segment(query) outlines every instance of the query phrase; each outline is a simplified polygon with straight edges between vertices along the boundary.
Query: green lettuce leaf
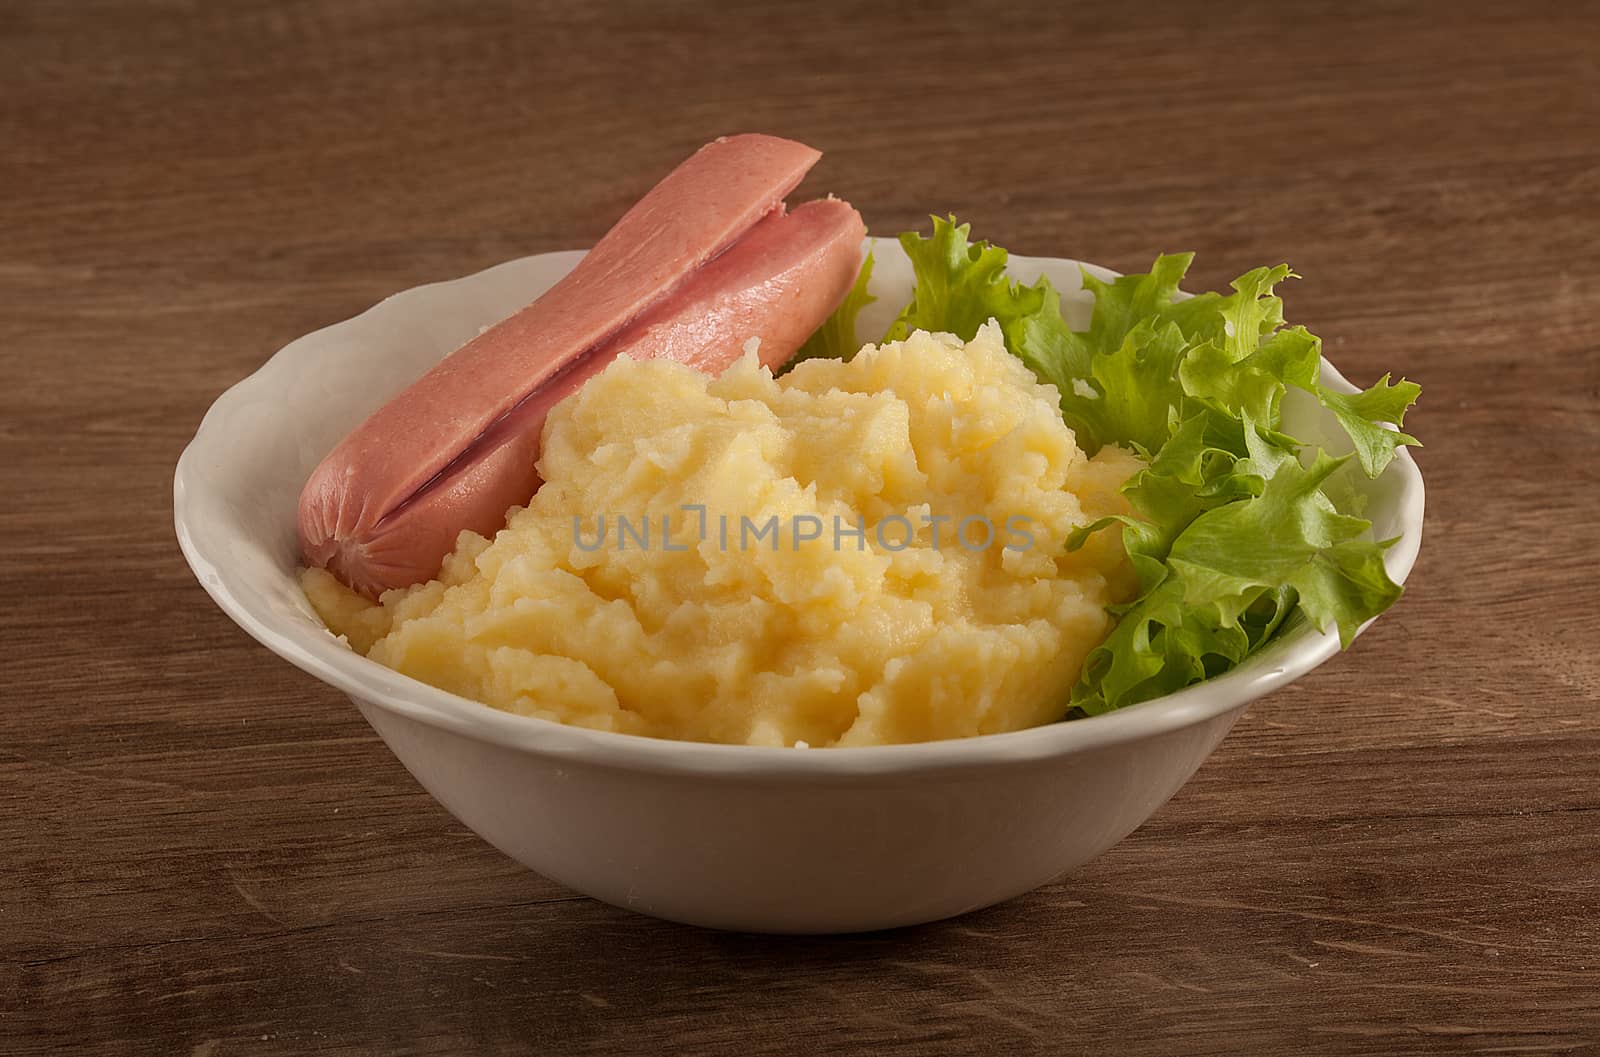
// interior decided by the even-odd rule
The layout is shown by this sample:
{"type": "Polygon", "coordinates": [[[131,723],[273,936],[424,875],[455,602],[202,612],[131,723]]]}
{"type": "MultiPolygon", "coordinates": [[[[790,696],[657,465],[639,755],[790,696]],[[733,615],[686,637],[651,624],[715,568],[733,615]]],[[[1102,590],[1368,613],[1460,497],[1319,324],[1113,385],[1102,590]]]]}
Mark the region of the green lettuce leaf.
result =
{"type": "Polygon", "coordinates": [[[1346,647],[1363,621],[1389,607],[1399,596],[1401,588],[1389,581],[1382,562],[1383,545],[1361,539],[1370,526],[1367,521],[1338,511],[1319,486],[1344,462],[1320,452],[1309,469],[1292,460],[1280,465],[1259,496],[1218,506],[1196,517],[1172,545],[1167,563],[1183,579],[1186,603],[1214,606],[1220,623],[1235,624],[1266,591],[1294,590],[1302,608],[1317,627],[1336,626],[1346,647]]]}
{"type": "Polygon", "coordinates": [[[1393,459],[1397,447],[1420,444],[1415,438],[1396,429],[1383,428],[1385,423],[1402,426],[1406,410],[1416,401],[1420,393],[1420,385],[1403,379],[1394,385],[1389,384],[1389,375],[1385,374],[1373,387],[1359,393],[1348,395],[1332,391],[1319,384],[1310,387],[1322,405],[1331,411],[1351,438],[1360,464],[1369,477],[1377,477],[1393,459]]]}
{"type": "Polygon", "coordinates": [[[1008,322],[1037,312],[1043,303],[1048,284],[1042,280],[1030,288],[1009,279],[1004,272],[1009,253],[986,242],[969,243],[970,225],[957,224],[954,218],[932,217],[933,233],[930,239],[909,231],[898,238],[915,271],[916,281],[913,296],[885,334],[884,342],[902,340],[916,330],[953,333],[968,342],[991,317],[1005,327],[1008,322]]]}

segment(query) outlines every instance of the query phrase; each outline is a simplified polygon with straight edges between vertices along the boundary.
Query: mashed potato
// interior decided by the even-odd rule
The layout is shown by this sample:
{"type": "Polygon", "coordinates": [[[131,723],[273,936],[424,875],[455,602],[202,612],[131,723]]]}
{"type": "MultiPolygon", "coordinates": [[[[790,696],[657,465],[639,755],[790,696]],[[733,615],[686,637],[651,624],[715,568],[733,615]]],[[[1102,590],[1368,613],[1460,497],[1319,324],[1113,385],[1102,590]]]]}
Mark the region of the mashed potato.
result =
{"type": "Polygon", "coordinates": [[[749,355],[715,379],[674,363],[619,360],[558,407],[547,422],[539,470],[546,484],[491,542],[466,532],[436,581],[387,594],[373,607],[318,569],[304,573],[305,591],[330,628],[373,659],[435,686],[513,712],[601,729],[669,738],[766,745],[866,745],[952,738],[1028,727],[1061,718],[1086,654],[1110,629],[1104,606],[1129,596],[1134,580],[1115,533],[1099,533],[1080,552],[1065,552],[1072,528],[1126,507],[1116,490],[1141,464],[1117,447],[1086,458],[1059,414],[1057,394],[1008,353],[992,324],[965,345],[951,336],[917,333],[905,342],[866,348],[850,361],[810,360],[776,380],[749,355]]]}

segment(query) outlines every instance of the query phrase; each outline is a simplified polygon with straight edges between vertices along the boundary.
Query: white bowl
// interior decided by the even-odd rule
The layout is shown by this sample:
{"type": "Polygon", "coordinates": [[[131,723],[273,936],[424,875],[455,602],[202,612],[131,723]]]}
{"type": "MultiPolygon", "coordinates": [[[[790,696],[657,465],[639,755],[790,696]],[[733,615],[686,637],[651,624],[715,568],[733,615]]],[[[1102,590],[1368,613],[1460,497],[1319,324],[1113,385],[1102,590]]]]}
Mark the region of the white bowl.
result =
{"type": "MultiPolygon", "coordinates": [[[[681,922],[746,931],[814,933],[877,929],[942,919],[1006,900],[1059,877],[1113,845],[1145,821],[1190,777],[1252,700],[1311,670],[1338,651],[1337,634],[1297,626],[1234,672],[1189,689],[1105,716],[973,739],[888,747],[805,750],[685,743],[593,731],[505,713],[430,687],[360,657],[324,629],[296,584],[295,508],[300,487],[319,458],[376,406],[484,326],[518,309],[572,268],[581,252],[524,257],[467,277],[396,294],[357,317],[300,338],[216,400],[178,464],[175,481],[176,529],[183,551],[205,590],[245,631],[286,660],[347,694],[408,770],[458,819],[517,861],[575,890],[619,906],[681,922]]],[[[1403,582],[1418,555],[1424,483],[1404,451],[1377,481],[1363,482],[1377,538],[1400,538],[1385,556],[1390,576],[1403,582]]],[[[909,266],[894,240],[877,241],[876,305],[864,316],[862,334],[880,333],[912,288],[909,266]]],[[[1013,257],[1011,271],[1023,279],[1048,274],[1081,327],[1093,301],[1080,287],[1077,261],[1013,257]]],[[[1287,405],[1293,432],[1346,451],[1330,416],[1308,398],[1287,405]]],[[[1325,380],[1347,385],[1325,362],[1325,380]]]]}

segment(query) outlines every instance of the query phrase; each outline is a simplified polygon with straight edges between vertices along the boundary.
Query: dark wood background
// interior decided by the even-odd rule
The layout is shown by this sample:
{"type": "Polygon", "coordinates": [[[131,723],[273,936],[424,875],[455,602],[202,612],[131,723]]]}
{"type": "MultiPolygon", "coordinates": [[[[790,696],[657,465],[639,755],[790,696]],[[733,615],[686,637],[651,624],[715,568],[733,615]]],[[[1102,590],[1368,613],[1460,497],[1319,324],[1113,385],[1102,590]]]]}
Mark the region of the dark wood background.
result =
{"type": "Polygon", "coordinates": [[[0,1051],[12,1054],[594,1053],[822,1054],[1600,1053],[1600,361],[1600,11],[1584,4],[1081,4],[1051,16],[1029,6],[754,3],[673,11],[649,3],[456,5],[439,0],[232,4],[0,2],[0,531],[0,1051]],[[796,136],[828,151],[805,190],[846,195],[883,234],[951,209],[1011,249],[1139,268],[1160,250],[1197,249],[1196,289],[1284,259],[1307,277],[1288,290],[1290,316],[1326,336],[1330,355],[1358,382],[1392,369],[1426,386],[1414,424],[1430,494],[1425,548],[1405,600],[1348,654],[1254,708],[1202,772],[1144,830],[1070,878],[1002,907],[943,924],[859,938],[795,940],[723,935],[660,923],[587,901],[515,866],[454,822],[403,772],[344,699],[256,647],[210,604],[181,561],[169,522],[172,465],[212,398],[295,336],[356,313],[391,292],[528,253],[588,245],[659,175],[707,137],[751,128],[796,136]]]}

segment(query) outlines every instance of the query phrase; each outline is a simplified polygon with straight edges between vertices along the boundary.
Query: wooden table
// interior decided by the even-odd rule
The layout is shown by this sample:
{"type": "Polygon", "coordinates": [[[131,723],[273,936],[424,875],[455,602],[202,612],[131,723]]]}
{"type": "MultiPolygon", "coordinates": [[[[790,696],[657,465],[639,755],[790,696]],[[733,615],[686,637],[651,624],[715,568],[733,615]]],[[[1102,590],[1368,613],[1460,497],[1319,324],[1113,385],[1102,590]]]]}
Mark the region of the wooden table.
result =
{"type": "Polygon", "coordinates": [[[1600,338],[1600,17],[1573,4],[1340,5],[1076,5],[1068,15],[986,14],[976,5],[747,4],[719,13],[635,3],[481,6],[410,0],[212,6],[11,0],[0,33],[0,309],[3,313],[0,788],[0,1051],[10,1054],[597,1053],[822,1054],[1600,1053],[1600,338]],[[213,397],[295,336],[356,313],[390,292],[529,253],[590,244],[652,179],[709,136],[748,128],[791,134],[829,152],[803,191],[845,194],[882,234],[952,209],[1000,245],[1136,269],[1161,250],[1198,250],[1194,286],[1214,287],[1253,265],[1288,259],[1306,278],[1288,291],[1291,317],[1326,336],[1330,355],[1360,382],[1392,369],[1426,385],[1413,423],[1429,488],[1427,541],[1407,597],[1348,654],[1254,708],[1214,758],[1150,825],[1074,876],[1007,905],[944,924],[856,938],[795,940],[717,934],[656,922],[586,900],[515,866],[448,817],[400,768],[344,699],[261,650],[211,605],[180,559],[169,518],[173,463],[213,397]]]}

